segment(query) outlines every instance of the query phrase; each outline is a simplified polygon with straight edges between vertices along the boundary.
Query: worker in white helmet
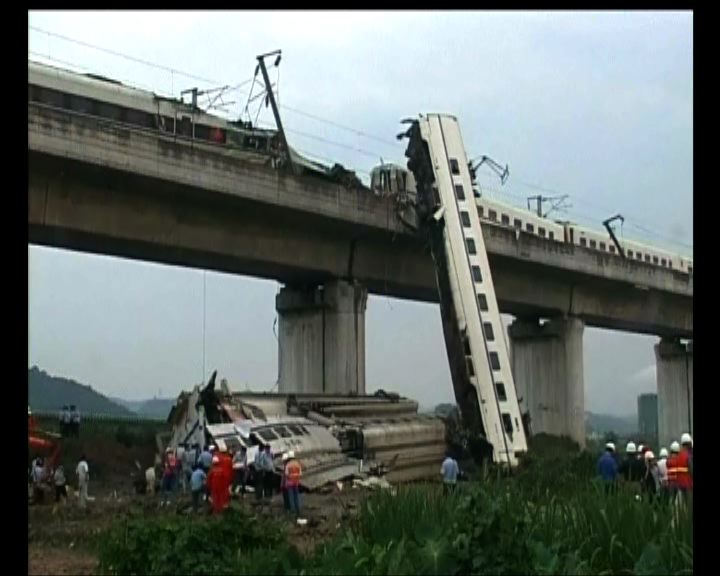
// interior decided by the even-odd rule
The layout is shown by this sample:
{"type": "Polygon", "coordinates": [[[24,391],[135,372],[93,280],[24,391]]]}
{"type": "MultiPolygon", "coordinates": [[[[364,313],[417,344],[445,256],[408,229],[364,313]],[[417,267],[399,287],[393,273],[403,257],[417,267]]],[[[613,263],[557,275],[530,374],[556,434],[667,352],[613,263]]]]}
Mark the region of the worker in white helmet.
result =
{"type": "Polygon", "coordinates": [[[660,487],[660,493],[664,496],[667,490],[667,466],[668,450],[663,447],[659,453],[659,458],[657,462],[658,474],[659,481],[660,487]]]}
{"type": "Polygon", "coordinates": [[[618,471],[620,476],[633,492],[638,493],[640,486],[639,484],[643,477],[645,472],[645,462],[637,459],[637,449],[635,443],[631,441],[626,444],[626,453],[625,457],[621,463],[618,471]]]}
{"type": "Polygon", "coordinates": [[[616,485],[618,472],[618,465],[615,459],[615,444],[609,441],[605,446],[605,450],[599,459],[597,465],[598,472],[603,482],[606,493],[610,493],[614,491],[616,485]]]}
{"type": "Polygon", "coordinates": [[[677,462],[680,450],[680,446],[677,441],[673,441],[670,446],[670,454],[667,460],[667,482],[669,497],[674,498],[677,492],[677,462]]]}
{"type": "Polygon", "coordinates": [[[644,455],[645,471],[641,484],[643,493],[644,493],[648,500],[652,501],[655,497],[658,491],[659,485],[659,477],[654,454],[651,450],[647,450],[644,455]]]}

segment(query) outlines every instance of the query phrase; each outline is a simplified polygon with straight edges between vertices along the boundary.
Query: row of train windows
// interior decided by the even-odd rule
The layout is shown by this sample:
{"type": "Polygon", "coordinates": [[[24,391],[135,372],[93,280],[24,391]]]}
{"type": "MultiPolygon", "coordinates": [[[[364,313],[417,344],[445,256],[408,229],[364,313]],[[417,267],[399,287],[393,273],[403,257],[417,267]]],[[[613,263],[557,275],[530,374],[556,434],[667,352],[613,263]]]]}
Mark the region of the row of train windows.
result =
{"type": "MultiPolygon", "coordinates": [[[[548,231],[543,227],[538,227],[537,232],[538,235],[543,238],[547,236],[550,240],[554,240],[555,236],[553,231],[548,231]]],[[[487,219],[491,221],[497,222],[497,212],[492,209],[488,211],[487,219]]],[[[513,227],[521,231],[524,225],[520,219],[515,218],[513,221],[513,227]]],[[[505,225],[510,225],[510,217],[506,214],[501,214],[500,222],[505,225]]],[[[535,234],[535,226],[530,223],[526,223],[525,230],[529,233],[535,234]]],[[[478,212],[480,217],[484,217],[484,209],[482,206],[478,206],[478,212]]]]}
{"type": "MultiPolygon", "coordinates": [[[[640,252],[634,252],[631,250],[627,250],[627,258],[639,261],[644,261],[647,263],[651,263],[672,269],[672,261],[669,259],[661,258],[648,254],[644,254],[640,252]]],[[[594,240],[587,241],[583,236],[580,240],[580,245],[584,247],[588,246],[592,249],[596,249],[598,247],[598,243],[594,240]]],[[[616,250],[614,245],[605,246],[607,245],[603,242],[599,242],[599,249],[602,251],[609,250],[610,253],[615,253],[616,250]]]]}
{"type": "MultiPolygon", "coordinates": [[[[466,336],[464,343],[468,375],[474,377],[475,373],[470,350],[469,340],[466,336]]],[[[486,340],[491,342],[495,339],[492,323],[484,321],[483,326],[486,340]]],[[[495,352],[489,352],[490,367],[494,371],[500,371],[499,355],[495,352]]],[[[506,433],[513,433],[512,419],[509,413],[502,413],[502,420],[506,433]]],[[[498,401],[507,401],[507,395],[503,382],[495,383],[498,401]]],[[[482,283],[482,274],[479,266],[472,264],[472,271],[473,281],[477,284],[482,283]]],[[[487,297],[482,293],[477,293],[480,311],[488,311],[487,297]]],[[[464,228],[470,228],[471,224],[468,212],[461,211],[461,223],[464,228]]],[[[473,255],[477,253],[474,239],[466,238],[468,254],[473,255]]],[[[455,192],[458,200],[465,200],[464,188],[460,185],[455,185],[455,192]]],[[[451,174],[459,175],[459,165],[455,159],[450,159],[451,174]]],[[[497,221],[497,212],[490,211],[489,215],[491,220],[497,221]]],[[[502,214],[502,223],[509,225],[509,216],[502,214]]],[[[519,220],[515,220],[515,226],[521,230],[522,224],[519,220]]],[[[545,230],[540,227],[538,231],[541,236],[545,237],[545,230]]],[[[480,216],[484,215],[482,207],[478,207],[480,216]]],[[[533,232],[532,225],[528,225],[528,231],[533,232]]],[[[551,231],[549,236],[552,240],[555,236],[551,231]]]]}
{"type": "Polygon", "coordinates": [[[266,441],[276,440],[280,438],[288,438],[294,436],[305,436],[309,435],[308,429],[301,425],[288,425],[286,426],[277,426],[270,428],[264,428],[257,431],[256,434],[266,441]]]}

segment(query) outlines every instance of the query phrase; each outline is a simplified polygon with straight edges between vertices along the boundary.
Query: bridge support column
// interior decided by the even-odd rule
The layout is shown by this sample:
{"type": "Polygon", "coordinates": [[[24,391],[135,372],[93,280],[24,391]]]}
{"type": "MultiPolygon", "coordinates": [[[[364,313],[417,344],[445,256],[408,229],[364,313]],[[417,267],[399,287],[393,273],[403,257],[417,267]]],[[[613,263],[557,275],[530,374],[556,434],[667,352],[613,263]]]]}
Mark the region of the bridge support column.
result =
{"type": "Polygon", "coordinates": [[[668,447],[673,440],[680,441],[681,433],[688,432],[692,434],[693,426],[693,353],[692,340],[686,346],[677,339],[667,339],[663,338],[655,347],[657,378],[658,410],[658,429],[660,446],[668,447]]]}
{"type": "Polygon", "coordinates": [[[575,318],[556,318],[542,325],[536,319],[532,321],[517,319],[509,326],[511,361],[518,399],[523,398],[520,407],[523,412],[530,411],[532,434],[543,433],[560,436],[567,436],[584,447],[585,442],[584,387],[583,360],[583,340],[584,322],[575,318]]]}
{"type": "Polygon", "coordinates": [[[365,394],[365,314],[367,299],[367,289],[357,284],[336,279],[321,286],[307,288],[283,287],[276,298],[276,307],[279,317],[279,392],[286,393],[365,394]]]}

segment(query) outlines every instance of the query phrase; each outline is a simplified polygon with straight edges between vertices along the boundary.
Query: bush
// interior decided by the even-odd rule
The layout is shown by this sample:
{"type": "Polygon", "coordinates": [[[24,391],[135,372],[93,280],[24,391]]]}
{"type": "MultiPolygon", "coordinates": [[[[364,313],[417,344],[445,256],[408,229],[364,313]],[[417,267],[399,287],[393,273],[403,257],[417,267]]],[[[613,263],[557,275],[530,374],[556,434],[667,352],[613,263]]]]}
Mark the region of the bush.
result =
{"type": "MultiPolygon", "coordinates": [[[[267,556],[274,558],[279,551],[282,558],[292,558],[294,552],[287,547],[285,534],[282,526],[266,519],[260,520],[242,511],[231,509],[218,517],[196,517],[177,516],[148,519],[142,518],[128,519],[115,526],[107,533],[100,546],[100,572],[104,574],[155,574],[159,575],[186,574],[224,574],[251,573],[256,566],[260,566],[267,556]],[[258,553],[265,550],[274,550],[271,554],[258,553]]],[[[279,564],[267,563],[267,568],[276,569],[284,565],[281,559],[279,564]]]]}

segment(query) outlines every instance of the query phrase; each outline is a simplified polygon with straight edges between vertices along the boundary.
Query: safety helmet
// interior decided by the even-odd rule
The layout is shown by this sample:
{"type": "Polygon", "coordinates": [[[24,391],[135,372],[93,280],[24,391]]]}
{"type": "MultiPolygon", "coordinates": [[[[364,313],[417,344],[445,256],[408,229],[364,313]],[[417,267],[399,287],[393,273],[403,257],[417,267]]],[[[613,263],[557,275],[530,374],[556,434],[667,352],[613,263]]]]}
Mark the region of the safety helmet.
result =
{"type": "Polygon", "coordinates": [[[214,456],[212,459],[212,463],[214,464],[218,464],[219,462],[220,461],[218,456],[214,456]]]}
{"type": "Polygon", "coordinates": [[[655,458],[654,454],[651,450],[647,450],[644,456],[645,460],[651,460],[655,458]]]}
{"type": "Polygon", "coordinates": [[[227,446],[224,445],[220,447],[220,452],[223,453],[227,452],[227,446]]]}
{"type": "Polygon", "coordinates": [[[613,442],[607,442],[605,446],[606,448],[614,452],[615,450],[615,446],[613,442]]]}
{"type": "Polygon", "coordinates": [[[295,457],[295,454],[293,450],[291,450],[287,452],[287,455],[288,459],[291,459],[295,457]]]}
{"type": "Polygon", "coordinates": [[[289,453],[283,453],[281,457],[281,461],[285,462],[286,461],[289,459],[289,453]]]}
{"type": "Polygon", "coordinates": [[[691,435],[688,433],[683,433],[681,439],[681,444],[684,445],[688,444],[692,446],[693,442],[691,435]]]}
{"type": "Polygon", "coordinates": [[[667,449],[663,447],[660,451],[660,458],[667,458],[668,456],[668,451],[667,449]]]}
{"type": "Polygon", "coordinates": [[[643,453],[644,451],[644,445],[642,444],[640,444],[637,449],[637,450],[639,453],[643,453]]]}
{"type": "Polygon", "coordinates": [[[674,441],[671,443],[670,450],[672,453],[678,453],[680,450],[680,446],[678,442],[676,441],[674,441]]]}
{"type": "Polygon", "coordinates": [[[634,442],[628,442],[627,446],[626,447],[626,451],[628,454],[632,454],[636,453],[636,446],[634,442]]]}
{"type": "Polygon", "coordinates": [[[209,447],[209,451],[212,452],[216,450],[218,448],[214,445],[210,445],[209,447]]]}

